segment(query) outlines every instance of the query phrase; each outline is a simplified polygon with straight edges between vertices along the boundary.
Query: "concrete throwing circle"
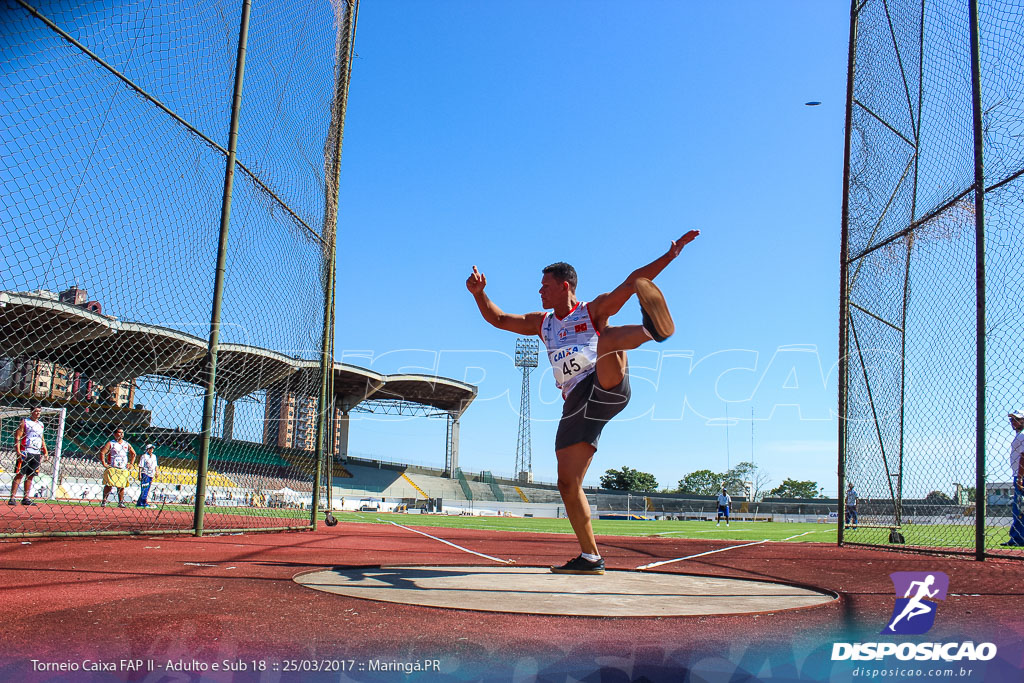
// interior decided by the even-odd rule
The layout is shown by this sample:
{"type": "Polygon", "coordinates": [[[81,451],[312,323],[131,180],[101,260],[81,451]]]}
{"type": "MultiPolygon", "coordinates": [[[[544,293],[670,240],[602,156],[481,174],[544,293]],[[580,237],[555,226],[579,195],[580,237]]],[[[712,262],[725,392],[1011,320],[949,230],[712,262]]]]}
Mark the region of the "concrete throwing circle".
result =
{"type": "Polygon", "coordinates": [[[790,585],[741,579],[646,572],[610,571],[600,576],[552,574],[547,568],[527,567],[423,566],[382,566],[355,568],[336,568],[302,574],[293,579],[301,585],[314,589],[355,598],[413,605],[480,611],[550,615],[640,617],[740,614],[777,611],[821,605],[837,599],[837,595],[790,585]]]}

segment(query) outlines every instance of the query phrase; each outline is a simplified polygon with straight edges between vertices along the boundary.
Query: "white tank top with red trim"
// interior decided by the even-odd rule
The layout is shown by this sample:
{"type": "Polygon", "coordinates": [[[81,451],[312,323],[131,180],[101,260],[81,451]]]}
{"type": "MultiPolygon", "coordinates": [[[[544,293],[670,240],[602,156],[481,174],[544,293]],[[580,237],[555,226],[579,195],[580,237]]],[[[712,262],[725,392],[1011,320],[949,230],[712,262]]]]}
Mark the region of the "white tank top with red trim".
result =
{"type": "Polygon", "coordinates": [[[44,426],[40,421],[35,421],[27,418],[23,420],[24,435],[21,442],[22,452],[28,454],[36,455],[41,454],[42,450],[44,426]]]}
{"type": "Polygon", "coordinates": [[[109,458],[110,465],[115,468],[123,469],[128,466],[129,452],[129,445],[127,441],[118,442],[111,439],[110,443],[109,458]]]}
{"type": "Polygon", "coordinates": [[[546,347],[548,357],[553,369],[556,383],[561,390],[564,399],[577,384],[596,370],[598,338],[599,334],[594,327],[587,302],[578,302],[565,318],[560,319],[551,312],[545,317],[541,325],[540,335],[546,347]]]}

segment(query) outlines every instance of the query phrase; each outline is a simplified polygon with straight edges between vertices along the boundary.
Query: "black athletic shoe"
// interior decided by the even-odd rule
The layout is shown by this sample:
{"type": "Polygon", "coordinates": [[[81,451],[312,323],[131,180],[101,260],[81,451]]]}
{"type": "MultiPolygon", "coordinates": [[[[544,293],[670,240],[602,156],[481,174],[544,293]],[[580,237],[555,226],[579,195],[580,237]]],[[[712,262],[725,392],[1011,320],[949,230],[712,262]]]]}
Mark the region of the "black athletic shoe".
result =
{"type": "Polygon", "coordinates": [[[635,287],[642,314],[643,326],[651,335],[655,341],[662,342],[673,334],[675,330],[674,324],[663,295],[654,283],[645,278],[638,278],[635,282],[635,287]]]}
{"type": "Polygon", "coordinates": [[[9,499],[7,503],[10,506],[16,506],[18,503],[13,499],[9,499]]]}
{"type": "Polygon", "coordinates": [[[605,564],[603,558],[593,562],[585,559],[580,555],[563,565],[555,567],[551,567],[550,572],[558,574],[591,575],[603,575],[605,572],[605,564]]]}
{"type": "Polygon", "coordinates": [[[119,503],[117,507],[120,508],[126,508],[127,506],[126,504],[122,502],[123,503],[119,503]]]}
{"type": "Polygon", "coordinates": [[[29,499],[25,498],[20,503],[24,506],[35,506],[36,504],[35,502],[29,499]]]}
{"type": "Polygon", "coordinates": [[[1006,542],[1004,542],[1000,544],[1001,546],[1008,547],[1024,547],[1024,544],[1020,544],[1010,541],[1006,542]]]}

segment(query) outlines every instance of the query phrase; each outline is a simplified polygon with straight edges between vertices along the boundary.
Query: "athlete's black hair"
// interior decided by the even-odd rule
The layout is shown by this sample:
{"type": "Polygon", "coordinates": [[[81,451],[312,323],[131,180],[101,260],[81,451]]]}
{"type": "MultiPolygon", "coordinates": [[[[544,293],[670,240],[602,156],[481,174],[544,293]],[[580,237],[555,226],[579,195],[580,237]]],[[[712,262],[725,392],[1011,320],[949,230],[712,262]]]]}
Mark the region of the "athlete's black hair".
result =
{"type": "Polygon", "coordinates": [[[571,291],[575,292],[578,281],[577,274],[573,266],[564,262],[558,262],[548,266],[543,269],[542,274],[550,274],[558,280],[569,284],[571,291]]]}

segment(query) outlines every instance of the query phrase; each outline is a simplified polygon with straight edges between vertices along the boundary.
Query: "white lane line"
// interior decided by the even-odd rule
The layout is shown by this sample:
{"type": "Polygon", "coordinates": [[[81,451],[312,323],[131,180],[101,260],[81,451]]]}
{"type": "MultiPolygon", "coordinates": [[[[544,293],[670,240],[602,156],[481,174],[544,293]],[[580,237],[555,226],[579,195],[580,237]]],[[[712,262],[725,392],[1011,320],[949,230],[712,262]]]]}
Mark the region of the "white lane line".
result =
{"type": "Polygon", "coordinates": [[[803,536],[814,533],[827,533],[837,531],[837,529],[826,529],[822,530],[812,530],[783,539],[780,541],[786,541],[803,536]]]}
{"type": "MultiPolygon", "coordinates": [[[[407,527],[388,520],[388,523],[398,527],[427,537],[468,553],[469,553],[503,564],[510,565],[515,564],[515,560],[511,559],[506,560],[494,557],[473,551],[440,538],[431,535],[413,528],[407,527]]],[[[378,518],[377,521],[382,522],[386,521],[378,518]]]]}
{"type": "MultiPolygon", "coordinates": [[[[682,561],[729,550],[757,545],[765,543],[772,539],[764,539],[764,540],[743,544],[731,546],[684,557],[668,560],[651,563],[635,567],[639,570],[647,569],[663,565],[682,561]]],[[[826,529],[824,530],[812,530],[783,539],[780,541],[786,541],[810,534],[815,533],[827,533],[836,529],[826,529]]]]}
{"type": "Polygon", "coordinates": [[[637,570],[649,569],[655,567],[677,562],[692,559],[703,556],[735,549],[762,544],[769,541],[771,539],[764,539],[764,540],[743,544],[731,546],[684,557],[651,563],[636,567],[637,570]]]}

